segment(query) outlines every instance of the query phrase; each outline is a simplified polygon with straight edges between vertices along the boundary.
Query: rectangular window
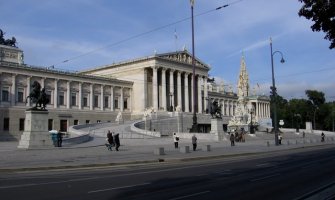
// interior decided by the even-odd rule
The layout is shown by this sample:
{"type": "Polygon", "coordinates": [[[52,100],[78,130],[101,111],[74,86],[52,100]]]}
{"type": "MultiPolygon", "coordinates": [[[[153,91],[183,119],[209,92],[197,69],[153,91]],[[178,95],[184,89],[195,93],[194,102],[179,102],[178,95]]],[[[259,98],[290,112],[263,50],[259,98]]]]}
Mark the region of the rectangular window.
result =
{"type": "Polygon", "coordinates": [[[96,95],[94,97],[94,107],[98,107],[99,103],[99,97],[100,96],[96,95]]]}
{"type": "Polygon", "coordinates": [[[86,120],[86,124],[89,124],[90,122],[90,120],[86,120]]]}
{"type": "Polygon", "coordinates": [[[60,92],[59,95],[59,105],[64,105],[64,92],[60,92]]]}
{"type": "Polygon", "coordinates": [[[88,101],[87,97],[84,97],[83,100],[83,106],[86,107],[88,106],[88,101]]]}
{"type": "Polygon", "coordinates": [[[122,108],[127,109],[127,99],[125,99],[124,102],[123,106],[124,104],[124,107],[122,108]]]}
{"type": "Polygon", "coordinates": [[[117,110],[119,108],[118,99],[117,97],[114,101],[114,106],[117,110]]]}
{"type": "Polygon", "coordinates": [[[53,104],[53,100],[51,95],[51,91],[46,91],[46,95],[49,100],[49,103],[52,104],[53,104]]]}
{"type": "Polygon", "coordinates": [[[20,120],[19,123],[19,131],[24,131],[24,125],[25,119],[23,118],[18,119],[20,120]]]}
{"type": "Polygon", "coordinates": [[[9,88],[3,88],[2,93],[2,101],[7,102],[9,101],[9,88]]]}
{"type": "Polygon", "coordinates": [[[76,102],[76,93],[72,93],[71,98],[71,104],[72,106],[76,106],[77,105],[76,102]]]}
{"type": "Polygon", "coordinates": [[[108,106],[109,104],[109,97],[107,96],[105,96],[104,101],[104,107],[106,108],[110,107],[108,106]]]}
{"type": "Polygon", "coordinates": [[[97,123],[101,123],[101,120],[97,120],[97,123]]]}
{"type": "Polygon", "coordinates": [[[4,118],[3,130],[5,131],[9,131],[9,118],[4,118]]]}
{"type": "Polygon", "coordinates": [[[67,132],[67,126],[68,128],[67,124],[67,120],[60,120],[60,131],[63,132],[67,132]]]}
{"type": "Polygon", "coordinates": [[[74,120],[74,125],[78,125],[79,123],[79,121],[78,120],[74,120]]]}
{"type": "Polygon", "coordinates": [[[24,92],[22,88],[20,88],[18,89],[17,98],[17,102],[24,102],[24,92]]]}
{"type": "Polygon", "coordinates": [[[53,119],[48,119],[48,129],[49,131],[53,129],[53,119]]]}

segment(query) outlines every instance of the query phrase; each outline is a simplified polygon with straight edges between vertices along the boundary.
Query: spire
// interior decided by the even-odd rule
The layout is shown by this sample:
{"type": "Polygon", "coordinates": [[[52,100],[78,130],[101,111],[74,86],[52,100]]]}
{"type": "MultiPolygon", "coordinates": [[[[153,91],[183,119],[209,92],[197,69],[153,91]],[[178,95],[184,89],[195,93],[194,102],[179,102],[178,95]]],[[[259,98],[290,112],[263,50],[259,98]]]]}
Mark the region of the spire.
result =
{"type": "Polygon", "coordinates": [[[244,52],[242,52],[241,64],[240,65],[240,70],[238,82],[238,93],[237,93],[239,97],[244,97],[249,96],[249,81],[248,72],[247,74],[245,59],[244,52]]]}

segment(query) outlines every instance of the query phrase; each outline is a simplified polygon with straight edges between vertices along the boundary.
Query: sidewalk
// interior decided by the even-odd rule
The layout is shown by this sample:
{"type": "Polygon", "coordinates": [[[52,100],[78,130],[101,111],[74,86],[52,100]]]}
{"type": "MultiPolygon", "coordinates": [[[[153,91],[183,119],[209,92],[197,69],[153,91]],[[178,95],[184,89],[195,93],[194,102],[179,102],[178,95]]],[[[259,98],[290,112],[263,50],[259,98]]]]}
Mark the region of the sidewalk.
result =
{"type": "MultiPolygon", "coordinates": [[[[198,142],[198,151],[192,151],[192,146],[191,141],[186,141],[186,139],[180,139],[179,148],[190,147],[190,153],[182,153],[179,149],[175,149],[171,138],[133,139],[121,139],[121,144],[120,151],[108,151],[104,144],[106,139],[102,137],[95,137],[92,141],[78,145],[66,146],[60,148],[25,150],[17,149],[18,142],[0,142],[0,172],[9,172],[29,170],[58,169],[81,167],[106,166],[113,165],[135,164],[140,163],[152,163],[161,161],[168,162],[184,161],[191,159],[200,159],[214,157],[231,156],[276,151],[322,145],[330,145],[334,146],[334,140],[329,139],[322,143],[313,138],[306,138],[304,144],[302,139],[298,140],[292,137],[288,137],[288,139],[283,141],[283,145],[275,146],[272,141],[265,137],[256,139],[249,136],[245,143],[235,142],[236,146],[231,147],[229,141],[222,141],[218,142],[212,141],[204,141],[198,142]],[[155,155],[154,150],[163,146],[165,155],[155,155]],[[211,145],[211,151],[202,151],[204,145],[211,145]]],[[[271,134],[266,136],[270,138],[271,134]]]]}

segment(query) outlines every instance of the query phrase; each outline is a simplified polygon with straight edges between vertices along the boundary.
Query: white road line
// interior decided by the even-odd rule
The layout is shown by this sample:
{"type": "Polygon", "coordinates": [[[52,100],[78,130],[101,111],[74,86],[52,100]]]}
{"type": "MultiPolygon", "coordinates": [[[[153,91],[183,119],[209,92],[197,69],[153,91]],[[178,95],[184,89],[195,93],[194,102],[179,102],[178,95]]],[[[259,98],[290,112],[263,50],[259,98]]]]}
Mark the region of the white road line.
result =
{"type": "Polygon", "coordinates": [[[93,193],[103,192],[113,190],[128,188],[140,186],[147,185],[151,183],[141,183],[143,184],[139,184],[124,186],[117,187],[102,189],[100,190],[88,191],[88,194],[93,193]]]}
{"type": "Polygon", "coordinates": [[[269,163],[264,163],[256,165],[256,167],[258,167],[269,166],[271,164],[269,163]]]}
{"type": "Polygon", "coordinates": [[[262,180],[274,177],[279,175],[281,174],[277,173],[275,174],[274,174],[263,177],[255,179],[252,179],[249,181],[253,182],[262,180]]]}
{"type": "Polygon", "coordinates": [[[196,196],[200,195],[211,192],[209,191],[204,191],[202,192],[196,193],[188,195],[178,197],[170,199],[168,200],[177,200],[187,198],[196,196]]]}

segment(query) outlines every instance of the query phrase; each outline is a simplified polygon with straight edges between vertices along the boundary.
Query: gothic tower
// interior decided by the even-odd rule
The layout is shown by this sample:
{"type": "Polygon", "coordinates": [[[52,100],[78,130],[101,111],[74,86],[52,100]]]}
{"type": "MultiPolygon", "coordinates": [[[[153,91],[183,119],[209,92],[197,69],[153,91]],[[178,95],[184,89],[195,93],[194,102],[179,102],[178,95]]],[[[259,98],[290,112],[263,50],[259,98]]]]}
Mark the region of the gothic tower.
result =
{"type": "Polygon", "coordinates": [[[245,97],[249,96],[249,80],[248,73],[247,73],[245,61],[244,54],[242,54],[241,62],[240,66],[240,70],[237,88],[238,89],[237,93],[238,97],[245,97]]]}

